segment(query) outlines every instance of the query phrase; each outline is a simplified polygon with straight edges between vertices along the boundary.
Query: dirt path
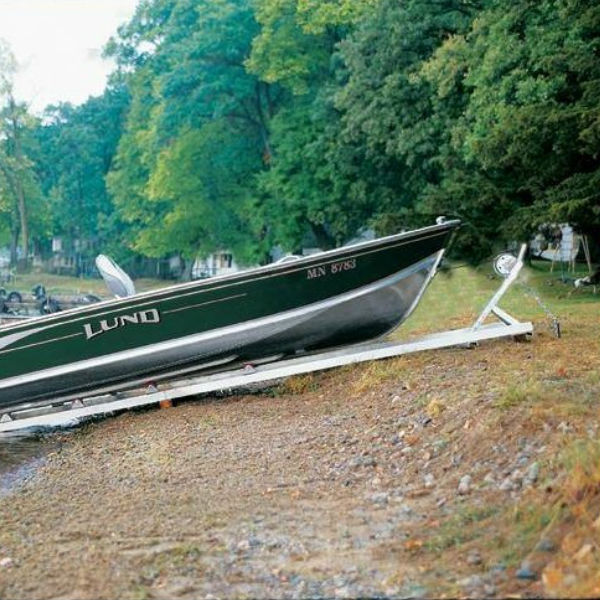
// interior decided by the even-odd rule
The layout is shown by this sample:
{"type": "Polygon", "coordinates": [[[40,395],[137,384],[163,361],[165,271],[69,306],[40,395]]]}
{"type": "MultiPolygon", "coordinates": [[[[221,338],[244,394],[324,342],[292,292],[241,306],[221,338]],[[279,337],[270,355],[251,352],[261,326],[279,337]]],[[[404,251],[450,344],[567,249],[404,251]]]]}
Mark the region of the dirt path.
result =
{"type": "MultiPolygon", "coordinates": [[[[51,454],[36,476],[5,498],[0,507],[0,596],[4,599],[70,598],[329,597],[407,597],[541,595],[540,568],[531,563],[532,575],[522,572],[524,561],[543,533],[544,520],[525,533],[506,531],[507,514],[528,504],[528,496],[542,497],[559,475],[551,461],[567,439],[596,435],[584,412],[567,421],[559,410],[548,412],[532,386],[524,388],[530,399],[505,391],[535,369],[541,380],[556,375],[556,342],[543,335],[530,344],[499,342],[472,351],[450,350],[375,363],[292,380],[271,394],[189,402],[170,409],[125,414],[83,428],[68,439],[59,452],[51,454]]],[[[572,384],[587,371],[583,364],[581,374],[572,373],[552,386],[572,384]]]]}

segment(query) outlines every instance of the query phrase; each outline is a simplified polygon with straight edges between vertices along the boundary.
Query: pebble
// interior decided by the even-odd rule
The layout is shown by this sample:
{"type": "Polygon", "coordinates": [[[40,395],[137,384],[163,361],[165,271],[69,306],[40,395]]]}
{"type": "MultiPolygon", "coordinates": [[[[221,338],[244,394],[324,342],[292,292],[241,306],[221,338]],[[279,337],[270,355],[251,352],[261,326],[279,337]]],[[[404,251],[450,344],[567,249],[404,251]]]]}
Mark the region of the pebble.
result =
{"type": "Polygon", "coordinates": [[[448,446],[448,442],[446,440],[442,439],[437,439],[432,444],[435,451],[438,452],[442,450],[448,446]]]}
{"type": "Polygon", "coordinates": [[[424,476],[424,484],[426,488],[430,488],[434,487],[435,483],[435,478],[433,474],[429,473],[424,476]]]}
{"type": "Polygon", "coordinates": [[[536,574],[527,563],[523,563],[517,571],[515,575],[517,579],[522,579],[533,580],[537,578],[536,574]]]}
{"type": "Polygon", "coordinates": [[[423,598],[430,597],[430,593],[428,589],[422,585],[413,583],[403,587],[405,588],[395,595],[401,595],[402,597],[415,598],[423,598]]]}
{"type": "Polygon", "coordinates": [[[387,505],[389,500],[389,496],[387,493],[383,492],[378,492],[380,493],[376,493],[371,496],[371,501],[378,506],[382,507],[387,505]]]}
{"type": "Polygon", "coordinates": [[[514,489],[515,485],[514,481],[511,480],[510,477],[506,477],[499,486],[500,491],[511,491],[514,489]]]}
{"type": "Polygon", "coordinates": [[[556,545],[550,540],[546,538],[544,538],[540,540],[536,546],[535,550],[542,552],[552,552],[556,549],[556,545]]]}
{"type": "Polygon", "coordinates": [[[468,494],[471,490],[471,483],[472,479],[470,475],[466,475],[461,478],[458,487],[458,494],[463,495],[468,494]]]}
{"type": "Polygon", "coordinates": [[[577,576],[572,573],[568,574],[564,577],[563,583],[566,588],[569,588],[573,586],[577,583],[577,576]]]}
{"type": "Polygon", "coordinates": [[[466,560],[467,564],[472,565],[480,565],[482,562],[482,558],[480,553],[476,550],[470,552],[467,556],[466,560]]]}
{"type": "Polygon", "coordinates": [[[495,484],[496,482],[495,478],[492,472],[488,472],[490,473],[487,473],[483,480],[486,484],[495,484]]]}
{"type": "Polygon", "coordinates": [[[12,558],[10,557],[5,557],[1,559],[0,560],[0,568],[10,568],[14,566],[14,562],[12,558]]]}
{"type": "Polygon", "coordinates": [[[261,540],[255,536],[250,536],[247,541],[250,548],[255,548],[261,546],[262,544],[261,540]]]}
{"type": "Polygon", "coordinates": [[[594,551],[594,546],[589,543],[585,544],[574,554],[573,559],[577,562],[584,560],[590,553],[594,551]]]}
{"type": "Polygon", "coordinates": [[[376,466],[377,462],[372,456],[358,456],[349,461],[349,466],[352,468],[363,466],[376,466]]]}
{"type": "Polygon", "coordinates": [[[482,577],[478,575],[473,575],[462,579],[457,582],[458,585],[465,588],[470,588],[479,587],[482,585],[483,581],[482,577]]]}
{"type": "Polygon", "coordinates": [[[565,434],[569,433],[573,431],[573,427],[568,423],[563,421],[557,426],[557,430],[562,433],[565,434]]]}
{"type": "Polygon", "coordinates": [[[528,468],[525,476],[525,480],[530,484],[532,484],[536,482],[539,476],[540,466],[538,462],[534,462],[528,468]]]}

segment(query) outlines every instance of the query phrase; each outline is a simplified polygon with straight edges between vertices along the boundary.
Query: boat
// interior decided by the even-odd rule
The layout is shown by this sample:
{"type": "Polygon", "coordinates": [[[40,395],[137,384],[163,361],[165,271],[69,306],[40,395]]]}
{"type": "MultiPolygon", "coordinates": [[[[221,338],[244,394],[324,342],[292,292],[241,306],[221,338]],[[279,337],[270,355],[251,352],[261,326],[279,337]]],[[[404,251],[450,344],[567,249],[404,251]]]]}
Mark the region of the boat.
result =
{"type": "Polygon", "coordinates": [[[148,379],[187,368],[207,368],[233,361],[252,362],[368,341],[384,336],[410,316],[435,272],[459,221],[439,219],[434,225],[304,257],[286,257],[280,262],[224,276],[185,283],[138,294],[128,276],[107,257],[99,257],[96,264],[116,298],[0,327],[0,408],[84,394],[110,386],[126,385],[133,380],[148,379]]]}

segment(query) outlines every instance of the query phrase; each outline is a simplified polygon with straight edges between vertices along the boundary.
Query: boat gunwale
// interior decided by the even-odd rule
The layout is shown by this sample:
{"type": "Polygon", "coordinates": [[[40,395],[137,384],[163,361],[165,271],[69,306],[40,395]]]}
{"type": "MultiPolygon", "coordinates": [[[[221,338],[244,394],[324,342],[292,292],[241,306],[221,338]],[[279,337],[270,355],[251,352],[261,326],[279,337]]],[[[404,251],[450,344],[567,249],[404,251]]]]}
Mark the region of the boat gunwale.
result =
{"type": "Polygon", "coordinates": [[[284,263],[274,263],[230,274],[182,283],[121,298],[113,298],[96,303],[26,320],[22,322],[0,325],[0,339],[5,332],[11,332],[32,326],[44,328],[48,325],[52,326],[55,321],[61,321],[64,317],[79,316],[84,317],[89,314],[93,314],[97,309],[117,307],[143,299],[153,297],[158,301],[164,300],[170,293],[198,288],[199,293],[204,286],[209,291],[228,286],[219,286],[220,283],[244,283],[246,279],[251,279],[254,275],[272,272],[275,276],[300,270],[308,266],[322,262],[324,258],[339,256],[342,261],[345,254],[352,254],[359,250],[389,246],[398,241],[409,240],[415,237],[425,239],[424,233],[450,231],[457,228],[461,222],[458,218],[438,224],[387,236],[325,251],[284,263]]]}

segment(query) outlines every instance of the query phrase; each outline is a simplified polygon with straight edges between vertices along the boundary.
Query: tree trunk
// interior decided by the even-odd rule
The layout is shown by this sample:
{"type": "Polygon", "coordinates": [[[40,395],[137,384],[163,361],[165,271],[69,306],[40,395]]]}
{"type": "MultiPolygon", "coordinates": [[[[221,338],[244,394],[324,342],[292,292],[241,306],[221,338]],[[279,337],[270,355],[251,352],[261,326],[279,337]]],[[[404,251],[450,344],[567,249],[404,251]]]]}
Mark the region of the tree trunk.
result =
{"type": "Polygon", "coordinates": [[[260,133],[263,143],[263,161],[266,166],[270,166],[273,157],[272,150],[270,143],[270,136],[268,128],[267,119],[265,116],[263,108],[263,101],[261,91],[261,83],[257,82],[255,86],[255,94],[256,110],[259,122],[259,127],[260,133]]]}
{"type": "Polygon", "coordinates": [[[17,106],[14,98],[11,93],[9,100],[9,106],[11,113],[11,120],[14,149],[14,158],[19,168],[15,174],[14,189],[16,196],[20,222],[21,236],[21,242],[23,255],[18,265],[18,270],[22,271],[26,271],[28,267],[29,251],[29,241],[28,218],[26,202],[23,184],[21,167],[25,164],[21,144],[20,125],[17,113],[17,106]]]}
{"type": "Polygon", "coordinates": [[[10,251],[10,265],[12,269],[17,266],[18,259],[17,252],[19,237],[19,229],[14,222],[11,226],[10,251]]]}
{"type": "Polygon", "coordinates": [[[181,274],[179,278],[180,281],[185,282],[191,281],[192,277],[192,271],[195,260],[191,258],[185,258],[181,255],[180,257],[183,263],[183,266],[181,274]]]}
{"type": "Polygon", "coordinates": [[[29,248],[29,236],[28,225],[27,210],[23,188],[21,182],[17,181],[17,194],[19,218],[20,221],[21,237],[22,257],[18,265],[18,270],[22,272],[28,270],[29,248]]]}

